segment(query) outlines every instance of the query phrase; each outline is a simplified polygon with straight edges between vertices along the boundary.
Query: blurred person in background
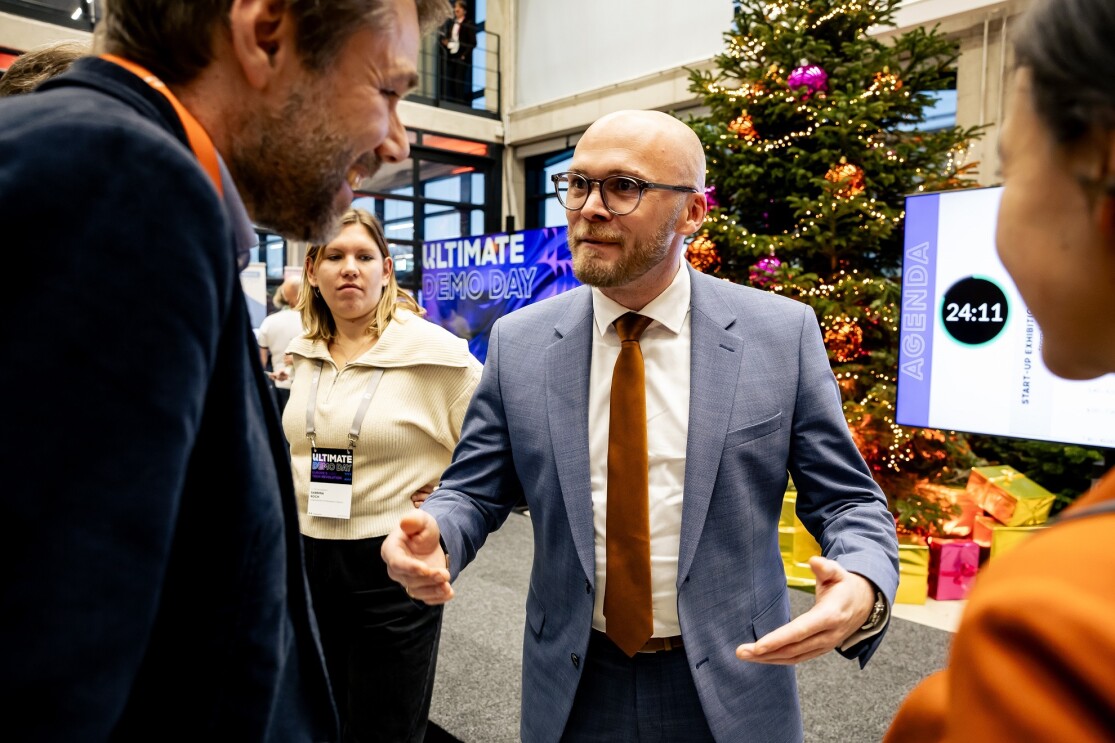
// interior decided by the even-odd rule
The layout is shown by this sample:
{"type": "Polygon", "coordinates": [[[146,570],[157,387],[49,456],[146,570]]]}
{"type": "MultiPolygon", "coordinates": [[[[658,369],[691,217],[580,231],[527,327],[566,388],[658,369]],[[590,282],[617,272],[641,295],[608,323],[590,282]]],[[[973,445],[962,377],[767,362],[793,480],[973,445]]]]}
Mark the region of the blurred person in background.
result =
{"type": "Polygon", "coordinates": [[[304,332],[301,315],[294,307],[297,302],[301,285],[301,277],[287,277],[276,291],[273,302],[278,310],[264,318],[256,334],[256,339],[260,346],[261,363],[266,367],[270,360],[271,369],[268,375],[273,384],[273,388],[280,414],[284,409],[289,398],[292,376],[286,351],[290,343],[304,332]]]}
{"type": "Polygon", "coordinates": [[[0,97],[33,92],[42,82],[68,70],[75,60],[88,54],[90,50],[86,44],[67,40],[38,47],[19,55],[0,79],[0,97]]]}
{"type": "Polygon", "coordinates": [[[480,377],[481,365],[468,351],[467,342],[423,318],[417,302],[399,289],[382,227],[372,214],[356,208],[344,214],[342,232],[329,243],[311,245],[306,258],[299,307],[307,333],[290,345],[296,375],[283,421],[289,442],[309,580],[345,741],[421,742],[425,734],[435,674],[442,608],[413,601],[402,587],[388,577],[380,552],[384,537],[403,515],[414,510],[438,482],[457,445],[465,412],[480,377]]]}
{"type": "MultiPolygon", "coordinates": [[[[1035,0],[1015,29],[1015,63],[999,145],[1004,183],[996,236],[999,255],[1042,331],[1042,354],[1047,367],[1059,377],[1082,381],[1115,372],[1115,163],[1115,5],[1109,0],[1035,0]]],[[[1115,530],[1115,475],[1109,474],[1053,521],[1050,527],[981,569],[953,641],[948,666],[919,685],[903,704],[885,740],[889,743],[966,743],[972,741],[1091,743],[1115,740],[1115,530]]]]}

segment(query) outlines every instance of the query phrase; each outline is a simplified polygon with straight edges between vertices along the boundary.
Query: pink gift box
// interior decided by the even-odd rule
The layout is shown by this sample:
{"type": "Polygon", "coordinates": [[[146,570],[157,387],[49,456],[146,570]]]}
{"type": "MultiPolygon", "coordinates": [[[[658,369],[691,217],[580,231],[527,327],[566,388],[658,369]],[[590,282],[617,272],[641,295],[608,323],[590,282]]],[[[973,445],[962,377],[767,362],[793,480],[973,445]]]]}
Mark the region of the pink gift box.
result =
{"type": "Polygon", "coordinates": [[[979,568],[980,546],[972,540],[929,538],[930,557],[928,587],[929,597],[938,600],[957,600],[966,598],[979,568]]]}

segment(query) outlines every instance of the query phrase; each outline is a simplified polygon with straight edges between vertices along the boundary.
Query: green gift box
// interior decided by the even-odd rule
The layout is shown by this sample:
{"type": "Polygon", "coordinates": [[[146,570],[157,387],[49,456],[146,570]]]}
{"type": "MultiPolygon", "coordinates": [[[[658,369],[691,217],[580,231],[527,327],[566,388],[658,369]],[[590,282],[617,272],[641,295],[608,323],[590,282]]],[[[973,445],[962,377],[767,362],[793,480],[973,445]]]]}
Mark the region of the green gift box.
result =
{"type": "Polygon", "coordinates": [[[894,603],[913,604],[925,604],[928,594],[928,579],[930,554],[929,547],[918,537],[899,537],[899,582],[894,603]]]}
{"type": "Polygon", "coordinates": [[[991,515],[1002,524],[1013,527],[1039,525],[1046,521],[1055,496],[1050,492],[1023,474],[1008,466],[972,468],[967,486],[982,509],[991,515]]]}

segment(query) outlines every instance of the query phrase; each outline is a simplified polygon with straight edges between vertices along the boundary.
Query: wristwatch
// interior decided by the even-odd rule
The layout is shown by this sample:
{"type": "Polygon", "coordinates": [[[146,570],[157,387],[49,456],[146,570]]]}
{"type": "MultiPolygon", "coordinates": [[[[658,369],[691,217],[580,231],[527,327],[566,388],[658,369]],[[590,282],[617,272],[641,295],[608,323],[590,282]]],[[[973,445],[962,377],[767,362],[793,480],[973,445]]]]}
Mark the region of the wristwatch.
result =
{"type": "Polygon", "coordinates": [[[861,631],[872,630],[877,626],[883,617],[887,606],[885,598],[881,592],[877,590],[875,594],[875,601],[871,611],[867,620],[860,628],[861,631]]]}

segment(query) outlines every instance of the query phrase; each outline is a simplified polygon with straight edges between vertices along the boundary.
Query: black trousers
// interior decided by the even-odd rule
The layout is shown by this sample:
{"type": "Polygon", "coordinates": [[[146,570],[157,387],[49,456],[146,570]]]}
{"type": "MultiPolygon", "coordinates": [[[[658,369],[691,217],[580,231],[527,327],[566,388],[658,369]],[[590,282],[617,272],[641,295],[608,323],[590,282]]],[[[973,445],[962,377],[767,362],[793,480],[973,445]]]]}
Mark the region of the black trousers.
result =
{"type": "Polygon", "coordinates": [[[383,537],[363,540],[321,540],[305,537],[307,571],[327,666],[340,717],[343,743],[421,743],[425,735],[432,694],[443,609],[411,600],[402,587],[388,577],[380,553],[383,537]]]}

